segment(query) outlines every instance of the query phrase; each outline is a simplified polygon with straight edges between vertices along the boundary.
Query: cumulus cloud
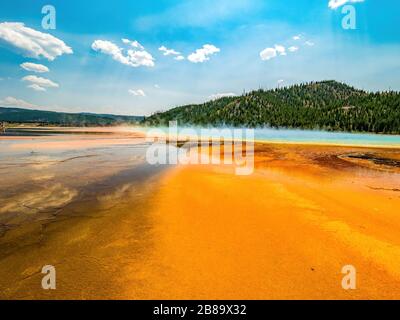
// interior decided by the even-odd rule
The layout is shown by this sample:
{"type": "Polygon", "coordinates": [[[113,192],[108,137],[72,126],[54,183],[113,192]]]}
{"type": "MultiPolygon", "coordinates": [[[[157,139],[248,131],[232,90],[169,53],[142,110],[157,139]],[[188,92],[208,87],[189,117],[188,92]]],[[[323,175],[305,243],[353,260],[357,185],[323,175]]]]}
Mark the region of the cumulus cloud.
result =
{"type": "Polygon", "coordinates": [[[260,52],[260,56],[262,60],[269,60],[278,56],[278,55],[285,56],[286,54],[286,50],[284,46],[280,45],[276,45],[272,48],[267,48],[260,52]]]}
{"type": "Polygon", "coordinates": [[[304,43],[308,46],[314,46],[315,44],[311,41],[307,41],[304,43]]]}
{"type": "Polygon", "coordinates": [[[141,66],[153,67],[155,65],[154,63],[154,59],[151,54],[146,51],[138,51],[128,50],[128,56],[132,66],[136,67],[141,66]]]}
{"type": "Polygon", "coordinates": [[[49,68],[41,64],[38,64],[27,62],[20,64],[21,68],[22,68],[28,71],[40,73],[44,73],[49,72],[49,68]]]}
{"type": "Polygon", "coordinates": [[[288,51],[293,52],[295,52],[299,50],[299,47],[295,46],[292,46],[288,48],[288,51]]]}
{"type": "Polygon", "coordinates": [[[23,81],[30,82],[30,86],[29,84],[28,87],[34,90],[39,91],[46,91],[46,88],[58,88],[59,86],[58,84],[50,80],[45,78],[39,77],[32,75],[30,75],[23,78],[22,79],[23,81]]]}
{"type": "Polygon", "coordinates": [[[220,52],[220,49],[213,45],[208,44],[204,44],[202,48],[198,49],[194,52],[190,54],[187,58],[190,62],[195,63],[201,63],[210,59],[209,57],[214,54],[220,52]]]}
{"type": "Polygon", "coordinates": [[[141,89],[133,90],[134,89],[129,89],[128,92],[132,95],[136,96],[140,96],[144,97],[146,96],[145,92],[141,89]]]}
{"type": "Polygon", "coordinates": [[[238,96],[234,93],[218,93],[214,94],[210,96],[209,97],[210,100],[215,100],[226,97],[233,97],[238,96]]]}
{"type": "Polygon", "coordinates": [[[0,24],[0,41],[15,48],[23,53],[25,56],[39,59],[43,57],[53,62],[55,58],[64,54],[71,54],[73,53],[72,49],[61,40],[47,33],[43,33],[34,29],[26,27],[23,23],[15,22],[4,22],[0,24]]]}
{"type": "Polygon", "coordinates": [[[262,60],[269,60],[277,56],[277,52],[276,52],[275,48],[267,48],[260,52],[260,56],[262,60]]]}
{"type": "Polygon", "coordinates": [[[124,44],[128,44],[133,47],[136,48],[143,50],[144,50],[144,47],[137,41],[136,40],[132,41],[128,39],[122,39],[122,41],[124,44]]]}
{"type": "Polygon", "coordinates": [[[34,108],[38,108],[38,106],[31,103],[25,101],[21,99],[19,99],[9,96],[2,100],[0,100],[0,106],[7,107],[12,107],[27,108],[31,109],[34,108]]]}
{"type": "Polygon", "coordinates": [[[330,0],[328,4],[328,7],[332,9],[335,9],[348,3],[355,3],[364,2],[364,0],[330,0]]]}
{"type": "MultiPolygon", "coordinates": [[[[116,61],[128,66],[135,67],[143,66],[152,67],[154,66],[154,59],[151,54],[143,49],[138,50],[134,50],[130,49],[126,50],[109,41],[101,40],[95,40],[92,45],[92,49],[97,52],[100,52],[104,54],[109,55],[116,61]]],[[[131,45],[134,42],[130,42],[131,45]]],[[[128,41],[130,40],[124,39],[128,41]]]]}
{"type": "Polygon", "coordinates": [[[180,55],[179,55],[175,57],[174,56],[174,60],[180,61],[185,59],[184,56],[180,55]]]}
{"type": "Polygon", "coordinates": [[[301,39],[301,35],[296,35],[291,38],[296,41],[297,41],[301,39]]]}
{"type": "Polygon", "coordinates": [[[161,46],[159,49],[159,51],[163,52],[164,57],[165,56],[172,55],[180,55],[180,52],[177,52],[177,51],[173,49],[169,49],[164,46],[161,46]]]}
{"type": "Polygon", "coordinates": [[[40,92],[46,91],[46,89],[37,84],[30,84],[32,85],[28,85],[27,87],[32,89],[36,91],[42,91],[40,92]]]}
{"type": "Polygon", "coordinates": [[[275,49],[279,55],[286,55],[286,50],[284,46],[279,45],[275,45],[275,49]]]}

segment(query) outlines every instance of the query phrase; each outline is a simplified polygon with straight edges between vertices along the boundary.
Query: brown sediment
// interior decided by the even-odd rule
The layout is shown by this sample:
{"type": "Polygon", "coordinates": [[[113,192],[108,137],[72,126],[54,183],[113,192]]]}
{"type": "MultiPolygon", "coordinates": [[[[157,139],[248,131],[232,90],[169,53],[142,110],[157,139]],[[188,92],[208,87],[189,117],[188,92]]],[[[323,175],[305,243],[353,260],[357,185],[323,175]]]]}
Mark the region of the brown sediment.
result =
{"type": "Polygon", "coordinates": [[[6,211],[0,214],[0,297],[8,299],[43,298],[108,299],[314,299],[400,299],[400,198],[394,190],[399,188],[400,174],[395,171],[380,170],[344,159],[343,155],[358,153],[396,160],[397,150],[330,146],[259,144],[255,145],[255,172],[248,176],[237,176],[232,165],[183,165],[165,170],[144,165],[127,168],[128,156],[119,154],[122,150],[108,149],[104,149],[66,157],[76,160],[56,163],[49,167],[24,167],[24,175],[33,177],[31,182],[1,189],[3,197],[0,201],[8,204],[8,219],[3,221],[6,211]],[[48,264],[57,268],[57,291],[41,290],[41,267],[48,264]],[[341,288],[342,267],[350,264],[357,269],[357,289],[347,291],[341,288]],[[42,199],[49,207],[40,214],[15,206],[16,202],[43,209],[42,199]],[[43,180],[50,195],[40,187],[43,180]],[[69,190],[73,196],[68,198],[63,190],[69,190]],[[51,194],[61,201],[53,204],[51,194]],[[97,154],[89,159],[83,155],[97,154]]]}
{"type": "Polygon", "coordinates": [[[400,152],[391,152],[383,153],[374,151],[376,152],[359,153],[355,153],[345,154],[340,156],[341,159],[378,170],[386,170],[400,172],[400,152]]]}
{"type": "Polygon", "coordinates": [[[391,191],[396,192],[400,192],[400,189],[395,188],[389,189],[391,188],[387,188],[375,187],[367,186],[371,189],[376,190],[391,191]]]}

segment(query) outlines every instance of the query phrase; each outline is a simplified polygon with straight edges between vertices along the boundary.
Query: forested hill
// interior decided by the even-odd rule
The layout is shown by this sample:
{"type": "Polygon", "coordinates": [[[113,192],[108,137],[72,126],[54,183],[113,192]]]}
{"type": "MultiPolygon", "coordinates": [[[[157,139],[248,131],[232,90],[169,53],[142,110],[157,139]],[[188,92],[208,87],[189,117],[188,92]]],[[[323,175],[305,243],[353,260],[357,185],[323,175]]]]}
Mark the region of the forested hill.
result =
{"type": "Polygon", "coordinates": [[[289,87],[270,90],[261,90],[253,91],[238,97],[223,98],[198,105],[189,105],[175,108],[165,112],[155,114],[145,119],[144,123],[150,125],[164,125],[173,120],[177,120],[179,124],[206,125],[216,126],[221,125],[249,127],[267,126],[279,128],[293,128],[367,132],[400,134],[400,92],[379,92],[373,93],[359,90],[345,84],[334,81],[322,81],[296,85],[289,87]]]}
{"type": "Polygon", "coordinates": [[[102,114],[80,113],[67,113],[47,111],[16,108],[6,108],[0,107],[0,121],[3,121],[13,123],[34,123],[49,124],[65,126],[108,126],[122,124],[135,124],[143,120],[143,117],[135,116],[125,116],[102,114]]]}

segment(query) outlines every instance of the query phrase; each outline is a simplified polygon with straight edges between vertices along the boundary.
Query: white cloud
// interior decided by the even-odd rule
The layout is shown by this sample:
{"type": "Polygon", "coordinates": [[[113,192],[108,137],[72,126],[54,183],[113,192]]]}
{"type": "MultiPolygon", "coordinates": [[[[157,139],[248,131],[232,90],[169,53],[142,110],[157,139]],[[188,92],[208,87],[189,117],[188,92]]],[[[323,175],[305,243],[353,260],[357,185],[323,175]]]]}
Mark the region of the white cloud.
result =
{"type": "Polygon", "coordinates": [[[328,7],[332,9],[335,9],[348,3],[355,3],[364,2],[364,0],[330,0],[328,4],[328,7]]]}
{"type": "Polygon", "coordinates": [[[306,41],[305,44],[308,46],[314,46],[315,44],[314,43],[310,41],[306,41]]]}
{"type": "Polygon", "coordinates": [[[282,79],[278,80],[277,83],[278,85],[282,85],[284,82],[284,80],[282,79]]]}
{"type": "Polygon", "coordinates": [[[45,78],[39,77],[32,75],[30,75],[23,78],[21,79],[24,81],[30,82],[32,84],[28,85],[28,87],[34,90],[39,91],[46,91],[46,88],[58,88],[59,86],[58,84],[50,80],[45,78]]]}
{"type": "Polygon", "coordinates": [[[38,106],[20,99],[19,99],[9,96],[8,98],[7,96],[4,100],[0,100],[0,106],[7,107],[12,107],[27,108],[31,109],[34,108],[38,108],[38,106]]]}
{"type": "Polygon", "coordinates": [[[138,41],[134,40],[132,41],[128,39],[122,39],[122,41],[124,44],[128,44],[135,48],[140,48],[138,49],[144,50],[144,48],[138,41]]]}
{"type": "Polygon", "coordinates": [[[124,64],[129,64],[129,59],[122,54],[122,49],[113,43],[109,41],[99,40],[95,40],[92,45],[92,49],[111,56],[113,57],[113,59],[124,64]]]}
{"type": "Polygon", "coordinates": [[[161,87],[157,84],[156,84],[153,86],[157,89],[159,89],[161,87]]]}
{"type": "Polygon", "coordinates": [[[41,64],[38,64],[27,62],[20,64],[21,68],[22,68],[28,71],[30,71],[40,73],[44,73],[49,72],[49,68],[41,64]]]}
{"type": "Polygon", "coordinates": [[[275,49],[279,55],[286,55],[286,50],[284,46],[279,45],[275,45],[275,49]]]}
{"type": "Polygon", "coordinates": [[[119,47],[113,43],[109,41],[101,40],[95,40],[92,45],[92,50],[111,56],[114,60],[126,65],[133,67],[145,66],[150,67],[154,67],[154,59],[151,54],[144,50],[134,50],[130,49],[126,51],[126,55],[124,52],[124,49],[119,47]]]}
{"type": "Polygon", "coordinates": [[[218,93],[214,94],[210,96],[209,97],[210,100],[215,100],[226,97],[233,97],[238,96],[234,93],[218,93]]]}
{"type": "Polygon", "coordinates": [[[40,86],[41,85],[35,84],[30,84],[32,85],[28,85],[27,87],[32,89],[36,91],[42,91],[40,92],[47,91],[45,88],[40,86]]]}
{"type": "Polygon", "coordinates": [[[180,52],[178,52],[173,49],[169,49],[164,46],[161,46],[159,49],[159,51],[163,52],[164,57],[165,56],[172,55],[180,55],[180,52]]]}
{"type": "Polygon", "coordinates": [[[146,51],[140,51],[128,50],[128,56],[132,66],[134,67],[143,66],[152,67],[156,64],[154,64],[154,59],[151,54],[146,51]]]}
{"type": "Polygon", "coordinates": [[[269,60],[276,57],[278,54],[282,56],[285,56],[286,54],[286,50],[284,46],[278,45],[276,45],[272,48],[267,48],[260,52],[260,56],[262,60],[269,60]]]}
{"type": "Polygon", "coordinates": [[[210,59],[209,56],[210,56],[216,53],[220,52],[220,49],[214,46],[215,45],[205,44],[202,48],[198,49],[193,53],[190,54],[187,58],[190,62],[195,63],[201,63],[210,59]]]}
{"type": "Polygon", "coordinates": [[[269,60],[277,56],[277,53],[275,49],[273,48],[267,48],[260,52],[260,56],[262,60],[269,60]]]}
{"type": "Polygon", "coordinates": [[[129,89],[128,92],[133,95],[136,96],[140,96],[145,97],[146,95],[142,89],[135,90],[131,89],[129,89]]]}
{"type": "Polygon", "coordinates": [[[16,48],[24,54],[25,56],[39,59],[39,58],[43,57],[51,61],[55,59],[55,58],[64,54],[71,54],[73,53],[72,49],[61,40],[47,33],[43,33],[39,31],[26,27],[23,23],[15,22],[4,22],[0,24],[0,40],[16,48]]]}
{"type": "MultiPolygon", "coordinates": [[[[51,110],[59,112],[81,112],[86,111],[87,113],[89,109],[85,110],[87,108],[82,109],[79,107],[69,106],[65,107],[58,105],[53,105],[49,106],[43,105],[38,105],[10,96],[9,96],[1,100],[0,98],[0,106],[4,107],[8,107],[11,108],[11,107],[28,109],[41,110],[51,110]]],[[[90,111],[88,112],[92,112],[94,111],[90,111]]]]}
{"type": "Polygon", "coordinates": [[[180,55],[175,57],[174,56],[174,60],[180,61],[185,59],[184,56],[180,55]]]}
{"type": "Polygon", "coordinates": [[[296,41],[297,41],[301,39],[301,35],[296,35],[291,38],[296,41]]]}
{"type": "Polygon", "coordinates": [[[299,47],[295,46],[292,46],[288,48],[288,51],[293,52],[295,52],[299,50],[299,47]]]}

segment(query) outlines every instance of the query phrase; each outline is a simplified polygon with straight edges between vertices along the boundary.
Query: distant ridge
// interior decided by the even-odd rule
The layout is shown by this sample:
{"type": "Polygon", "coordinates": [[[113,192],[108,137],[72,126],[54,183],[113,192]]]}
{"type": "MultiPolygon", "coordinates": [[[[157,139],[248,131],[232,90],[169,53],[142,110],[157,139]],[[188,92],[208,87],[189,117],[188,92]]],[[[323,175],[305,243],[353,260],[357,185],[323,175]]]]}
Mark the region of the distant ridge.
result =
{"type": "Polygon", "coordinates": [[[346,84],[331,80],[326,81],[306,83],[277,89],[253,91],[237,97],[226,97],[196,105],[188,105],[174,108],[165,112],[157,113],[145,119],[143,123],[147,125],[166,125],[169,121],[176,120],[181,125],[199,125],[255,127],[266,126],[278,128],[289,128],[312,129],[400,134],[400,93],[391,91],[373,93],[362,90],[356,89],[346,84]]]}
{"type": "Polygon", "coordinates": [[[122,124],[136,124],[144,119],[144,117],[136,116],[127,116],[103,114],[83,113],[67,113],[26,109],[18,108],[0,107],[0,121],[15,123],[30,123],[49,124],[65,126],[108,126],[122,124]]]}

